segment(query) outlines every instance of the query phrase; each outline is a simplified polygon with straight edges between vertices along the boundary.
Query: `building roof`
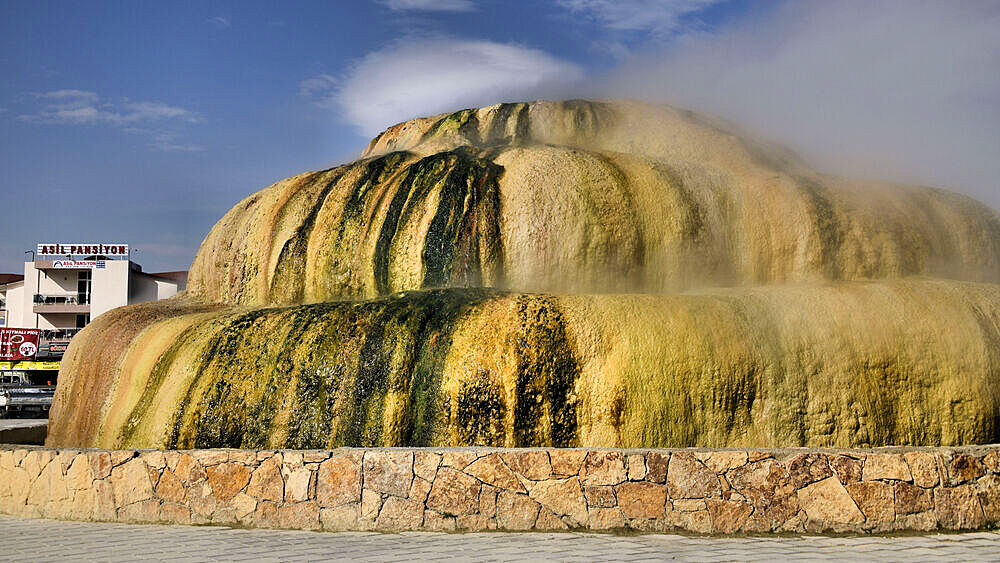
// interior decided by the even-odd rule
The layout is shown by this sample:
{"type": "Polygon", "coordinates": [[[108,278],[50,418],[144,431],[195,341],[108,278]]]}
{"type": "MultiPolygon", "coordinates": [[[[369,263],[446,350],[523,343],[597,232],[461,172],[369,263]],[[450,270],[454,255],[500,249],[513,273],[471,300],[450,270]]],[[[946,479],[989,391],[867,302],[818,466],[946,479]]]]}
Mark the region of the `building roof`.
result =
{"type": "Polygon", "coordinates": [[[148,273],[148,275],[155,277],[166,279],[177,282],[182,282],[186,283],[188,275],[188,271],[174,271],[170,272],[148,273]]]}
{"type": "Polygon", "coordinates": [[[23,281],[24,276],[20,274],[12,274],[0,273],[0,285],[23,281]]]}

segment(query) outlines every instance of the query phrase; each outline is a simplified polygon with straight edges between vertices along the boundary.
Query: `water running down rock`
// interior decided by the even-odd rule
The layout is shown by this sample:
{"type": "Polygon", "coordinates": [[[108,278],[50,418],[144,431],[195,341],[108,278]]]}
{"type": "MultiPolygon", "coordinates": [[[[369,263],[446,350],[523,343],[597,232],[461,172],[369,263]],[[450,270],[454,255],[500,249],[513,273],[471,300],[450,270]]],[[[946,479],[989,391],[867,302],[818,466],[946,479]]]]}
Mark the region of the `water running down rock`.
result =
{"type": "Polygon", "coordinates": [[[360,161],[284,180],[243,200],[212,228],[193,264],[187,294],[171,301],[122,308],[101,316],[76,337],[63,363],[47,444],[64,447],[250,448],[424,445],[651,447],[954,445],[997,442],[1000,432],[1000,219],[994,211],[966,197],[937,189],[848,180],[815,173],[788,151],[744,138],[728,125],[668,107],[621,101],[505,104],[405,122],[375,138],[360,161]]]}

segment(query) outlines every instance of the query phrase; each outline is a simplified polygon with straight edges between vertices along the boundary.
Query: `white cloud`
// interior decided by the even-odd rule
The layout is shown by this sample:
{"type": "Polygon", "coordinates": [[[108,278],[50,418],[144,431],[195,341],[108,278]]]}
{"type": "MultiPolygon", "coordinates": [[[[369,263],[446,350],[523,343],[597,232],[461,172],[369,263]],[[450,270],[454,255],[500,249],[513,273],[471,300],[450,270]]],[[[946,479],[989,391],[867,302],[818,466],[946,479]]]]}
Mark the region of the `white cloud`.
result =
{"type": "Polygon", "coordinates": [[[698,12],[711,5],[719,3],[723,0],[557,0],[556,4],[569,10],[578,16],[586,17],[609,29],[623,31],[631,31],[648,32],[661,37],[677,32],[681,27],[682,18],[698,12]]]}
{"type": "Polygon", "coordinates": [[[216,16],[208,19],[206,22],[211,24],[219,29],[226,29],[231,27],[231,19],[221,16],[216,16]]]}
{"type": "Polygon", "coordinates": [[[395,11],[427,11],[450,12],[467,12],[476,10],[474,3],[470,0],[378,0],[379,3],[385,5],[395,11]]]}
{"type": "Polygon", "coordinates": [[[823,169],[850,174],[940,185],[970,192],[995,204],[1000,204],[1000,71],[1000,6],[994,3],[866,2],[832,2],[824,1],[790,2],[762,17],[687,39],[681,46],[637,56],[604,81],[605,86],[596,94],[642,98],[710,111],[734,119],[753,131],[788,144],[823,169]]]}
{"type": "Polygon", "coordinates": [[[346,119],[366,134],[374,134],[388,126],[418,116],[536,96],[562,89],[582,78],[584,72],[577,65],[554,57],[542,51],[517,45],[492,42],[450,39],[403,40],[383,49],[368,54],[354,64],[343,81],[343,86],[321,102],[336,104],[341,108],[346,119]]]}
{"type": "Polygon", "coordinates": [[[200,116],[188,110],[154,101],[133,102],[125,100],[117,104],[102,98],[93,92],[77,90],[58,90],[34,95],[41,103],[34,113],[21,114],[18,118],[23,121],[48,124],[93,124],[104,123],[116,125],[124,125],[145,122],[167,120],[181,120],[189,122],[197,122],[201,120],[200,116]]]}
{"type": "Polygon", "coordinates": [[[202,146],[180,142],[177,129],[189,124],[204,121],[198,113],[156,101],[133,101],[126,98],[117,103],[103,98],[94,92],[78,90],[57,90],[31,95],[38,105],[33,112],[19,115],[18,119],[25,122],[50,125],[102,125],[118,127],[125,132],[144,136],[150,139],[148,147],[152,150],[170,152],[191,152],[204,150],[202,146]]]}
{"type": "Polygon", "coordinates": [[[153,132],[149,148],[156,151],[165,152],[201,152],[205,150],[203,146],[194,144],[178,142],[179,135],[175,133],[158,132],[153,132]]]}
{"type": "Polygon", "coordinates": [[[304,80],[300,81],[300,95],[304,97],[319,101],[328,100],[335,90],[338,80],[330,74],[321,74],[304,80]]]}

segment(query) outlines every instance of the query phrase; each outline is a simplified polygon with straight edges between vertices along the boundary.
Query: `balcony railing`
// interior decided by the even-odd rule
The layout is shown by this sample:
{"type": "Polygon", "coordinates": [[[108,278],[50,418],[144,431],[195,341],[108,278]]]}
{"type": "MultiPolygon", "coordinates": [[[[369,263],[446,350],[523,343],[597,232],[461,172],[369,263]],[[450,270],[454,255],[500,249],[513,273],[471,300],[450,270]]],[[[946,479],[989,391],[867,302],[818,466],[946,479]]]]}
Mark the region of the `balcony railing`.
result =
{"type": "Polygon", "coordinates": [[[89,295],[82,296],[78,294],[34,294],[34,305],[85,305],[90,304],[90,299],[89,295]]]}
{"type": "Polygon", "coordinates": [[[67,328],[65,329],[42,329],[39,334],[40,340],[43,341],[70,341],[82,328],[67,328]]]}

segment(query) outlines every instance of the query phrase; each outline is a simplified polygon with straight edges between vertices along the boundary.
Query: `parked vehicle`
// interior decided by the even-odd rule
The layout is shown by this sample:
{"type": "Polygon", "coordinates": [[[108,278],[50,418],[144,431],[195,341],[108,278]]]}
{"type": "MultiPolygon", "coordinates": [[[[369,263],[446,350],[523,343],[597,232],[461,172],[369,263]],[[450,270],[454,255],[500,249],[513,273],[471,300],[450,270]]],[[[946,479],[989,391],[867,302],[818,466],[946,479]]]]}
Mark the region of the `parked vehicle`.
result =
{"type": "Polygon", "coordinates": [[[42,386],[32,385],[28,376],[23,372],[4,372],[0,377],[0,418],[22,414],[35,414],[47,417],[54,396],[55,386],[42,386]]]}

